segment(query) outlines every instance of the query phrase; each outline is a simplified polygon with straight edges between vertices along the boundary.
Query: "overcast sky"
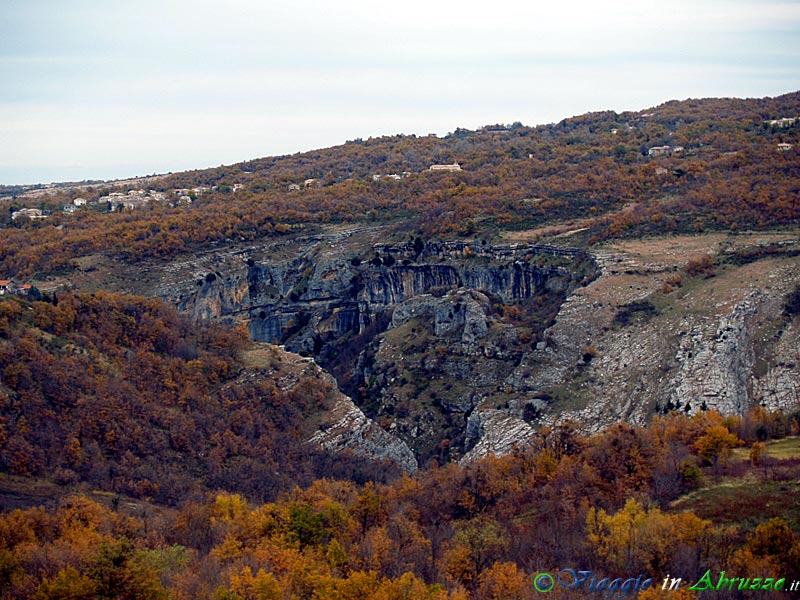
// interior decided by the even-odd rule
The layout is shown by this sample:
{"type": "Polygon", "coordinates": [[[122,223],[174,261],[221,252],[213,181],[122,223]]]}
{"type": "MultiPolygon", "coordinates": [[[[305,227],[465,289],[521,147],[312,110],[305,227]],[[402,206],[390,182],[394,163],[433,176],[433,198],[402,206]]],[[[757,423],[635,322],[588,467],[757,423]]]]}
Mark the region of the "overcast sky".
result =
{"type": "Polygon", "coordinates": [[[534,126],[594,110],[640,110],[674,99],[720,96],[754,97],[773,96],[800,89],[800,0],[527,0],[409,0],[389,3],[373,0],[0,0],[0,183],[11,184],[125,177],[200,168],[336,145],[350,139],[393,134],[445,134],[458,127],[475,128],[486,124],[520,122],[534,126]]]}

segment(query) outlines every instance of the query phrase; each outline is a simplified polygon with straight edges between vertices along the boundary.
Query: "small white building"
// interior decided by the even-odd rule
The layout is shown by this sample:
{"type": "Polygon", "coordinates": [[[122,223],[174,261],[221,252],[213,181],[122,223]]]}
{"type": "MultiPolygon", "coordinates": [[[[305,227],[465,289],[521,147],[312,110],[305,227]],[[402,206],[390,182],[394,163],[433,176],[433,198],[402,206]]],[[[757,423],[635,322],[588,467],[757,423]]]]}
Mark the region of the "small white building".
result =
{"type": "Polygon", "coordinates": [[[84,198],[75,198],[73,201],[73,205],[77,207],[87,206],[87,200],[84,198]]]}
{"type": "Polygon", "coordinates": [[[667,146],[659,146],[653,147],[648,150],[648,156],[666,156],[671,154],[672,150],[671,146],[665,145],[667,146]]]}
{"type": "Polygon", "coordinates": [[[777,145],[777,149],[782,152],[784,152],[792,150],[793,146],[792,144],[786,143],[780,143],[777,145]]]}
{"type": "Polygon", "coordinates": [[[781,118],[779,119],[767,121],[768,124],[774,127],[785,128],[794,125],[798,118],[781,118]]]}
{"type": "Polygon", "coordinates": [[[48,217],[42,214],[42,212],[40,209],[32,208],[24,208],[17,211],[14,211],[11,216],[12,220],[16,220],[21,217],[26,217],[30,219],[43,219],[48,217]]]}
{"type": "Polygon", "coordinates": [[[428,171],[443,171],[450,172],[463,171],[458,162],[454,162],[453,164],[439,165],[431,165],[428,171]]]}

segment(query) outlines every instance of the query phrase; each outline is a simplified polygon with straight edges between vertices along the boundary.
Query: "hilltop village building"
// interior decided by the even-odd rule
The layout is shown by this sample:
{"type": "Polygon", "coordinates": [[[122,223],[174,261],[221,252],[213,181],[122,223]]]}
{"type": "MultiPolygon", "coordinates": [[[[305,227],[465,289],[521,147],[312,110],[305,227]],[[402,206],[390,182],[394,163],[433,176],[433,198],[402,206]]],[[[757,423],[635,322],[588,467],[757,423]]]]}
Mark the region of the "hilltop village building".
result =
{"type": "Polygon", "coordinates": [[[672,146],[667,145],[663,146],[659,146],[653,147],[648,150],[648,156],[671,156],[674,154],[678,154],[683,152],[684,148],[681,146],[672,146]]]}
{"type": "Polygon", "coordinates": [[[8,280],[0,280],[0,296],[5,295],[9,295],[28,296],[32,286],[27,284],[18,284],[10,279],[8,280]]]}
{"type": "Polygon", "coordinates": [[[166,201],[166,194],[150,190],[130,190],[127,194],[120,192],[113,192],[98,199],[99,202],[108,202],[112,211],[127,209],[134,210],[143,208],[150,200],[166,201]]]}
{"type": "Polygon", "coordinates": [[[30,219],[42,219],[47,218],[40,209],[32,208],[24,208],[17,211],[14,211],[11,216],[11,219],[15,221],[21,217],[26,217],[30,219]]]}
{"type": "Polygon", "coordinates": [[[461,166],[456,161],[452,164],[440,165],[431,165],[428,171],[440,171],[451,172],[462,171],[461,166]]]}

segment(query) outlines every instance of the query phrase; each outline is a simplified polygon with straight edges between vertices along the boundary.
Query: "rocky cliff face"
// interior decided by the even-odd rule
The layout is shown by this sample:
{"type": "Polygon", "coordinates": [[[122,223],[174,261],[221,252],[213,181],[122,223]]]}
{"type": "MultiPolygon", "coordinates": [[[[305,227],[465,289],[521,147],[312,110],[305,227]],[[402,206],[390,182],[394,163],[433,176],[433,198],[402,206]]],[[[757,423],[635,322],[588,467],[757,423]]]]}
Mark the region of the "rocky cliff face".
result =
{"type": "Polygon", "coordinates": [[[730,261],[730,244],[749,245],[762,242],[761,237],[728,239],[722,235],[673,240],[674,249],[669,256],[644,254],[644,243],[617,244],[601,261],[602,275],[588,286],[577,290],[563,305],[555,323],[547,333],[554,343],[524,359],[511,382],[520,389],[537,386],[551,393],[542,416],[543,423],[570,417],[581,423],[585,430],[596,430],[619,419],[643,423],[656,413],[677,410],[693,413],[714,408],[725,414],[742,414],[759,403],[773,409],[800,409],[799,376],[790,371],[800,357],[797,320],[782,312],[786,296],[800,280],[800,263],[794,249],[740,266],[730,261]],[[712,271],[691,277],[678,269],[687,259],[713,254],[719,266],[712,271]],[[669,283],[682,273],[682,283],[673,288],[669,283]]]}
{"type": "Polygon", "coordinates": [[[248,286],[249,328],[254,339],[264,341],[280,341],[295,351],[317,354],[326,343],[337,340],[346,335],[363,333],[380,314],[391,315],[396,308],[411,300],[433,293],[463,288],[480,290],[496,297],[505,303],[513,303],[530,298],[545,289],[565,290],[576,279],[569,271],[552,268],[541,268],[519,261],[511,263],[496,262],[490,258],[461,259],[450,263],[433,263],[428,261],[439,260],[424,251],[413,259],[403,258],[401,265],[395,256],[403,253],[384,247],[380,254],[366,263],[353,256],[332,263],[307,259],[279,265],[257,263],[248,269],[248,286]]]}
{"type": "Polygon", "coordinates": [[[378,229],[349,231],[214,254],[172,267],[158,293],[197,316],[246,322],[254,339],[284,343],[288,349],[317,357],[355,402],[343,401],[315,441],[329,448],[368,447],[377,457],[385,447],[406,470],[433,460],[469,460],[526,443],[537,427],[573,418],[586,432],[620,420],[643,423],[657,413],[672,410],[694,412],[711,409],[740,414],[755,404],[787,410],[800,408],[800,345],[797,319],[783,315],[784,299],[800,279],[800,241],[792,234],[713,235],[616,243],[596,251],[594,260],[580,252],[544,247],[473,243],[381,244],[378,229]],[[690,276],[684,269],[688,261],[706,255],[713,257],[715,268],[690,276]],[[592,279],[596,263],[601,275],[592,279]]]}
{"type": "MultiPolygon", "coordinates": [[[[157,292],[194,316],[246,323],[254,340],[282,344],[290,351],[315,357],[336,376],[343,389],[360,405],[341,404],[341,426],[332,427],[330,435],[320,435],[317,441],[331,447],[347,447],[346,431],[351,430],[354,441],[366,426],[375,435],[372,417],[412,448],[420,462],[457,458],[480,440],[466,435],[467,417],[481,404],[496,401],[500,407],[508,400],[501,389],[531,342],[548,325],[567,293],[594,277],[595,265],[590,256],[579,251],[526,244],[493,245],[480,242],[421,242],[390,245],[379,242],[379,230],[354,230],[315,237],[305,236],[264,246],[211,253],[194,261],[170,265],[157,292]],[[384,361],[394,339],[402,347],[393,365],[384,361]]],[[[399,459],[405,468],[411,468],[413,456],[399,459]]]]}
{"type": "Polygon", "coordinates": [[[343,396],[329,413],[325,414],[322,426],[309,440],[310,444],[315,444],[330,452],[338,452],[349,449],[359,455],[373,459],[387,459],[393,461],[407,473],[412,473],[417,470],[418,464],[414,454],[405,442],[380,427],[370,419],[347,397],[343,396]]]}
{"type": "Polygon", "coordinates": [[[401,439],[383,429],[370,419],[345,395],[340,392],[334,379],[316,364],[312,358],[302,357],[272,345],[256,344],[255,348],[247,352],[244,358],[247,368],[240,376],[240,380],[271,379],[283,390],[290,390],[306,379],[318,379],[331,386],[332,392],[331,403],[309,422],[312,428],[305,441],[308,445],[335,455],[344,451],[348,451],[360,458],[381,463],[389,461],[407,473],[414,473],[419,468],[413,452],[401,439]]]}
{"type": "Polygon", "coordinates": [[[496,246],[474,243],[412,243],[394,246],[376,243],[366,247],[353,241],[362,233],[359,229],[354,234],[298,240],[291,246],[252,248],[234,253],[219,254],[187,264],[173,265],[168,272],[173,275],[191,270],[191,279],[169,281],[160,286],[158,293],[197,317],[247,321],[253,340],[281,343],[294,351],[317,355],[326,343],[346,335],[363,333],[381,313],[390,316],[395,308],[414,298],[461,288],[480,290],[505,303],[512,304],[529,299],[544,291],[563,293],[592,271],[590,258],[576,251],[530,246],[496,246]],[[574,273],[568,267],[573,263],[582,263],[574,273]],[[351,241],[337,249],[337,242],[351,241]]]}

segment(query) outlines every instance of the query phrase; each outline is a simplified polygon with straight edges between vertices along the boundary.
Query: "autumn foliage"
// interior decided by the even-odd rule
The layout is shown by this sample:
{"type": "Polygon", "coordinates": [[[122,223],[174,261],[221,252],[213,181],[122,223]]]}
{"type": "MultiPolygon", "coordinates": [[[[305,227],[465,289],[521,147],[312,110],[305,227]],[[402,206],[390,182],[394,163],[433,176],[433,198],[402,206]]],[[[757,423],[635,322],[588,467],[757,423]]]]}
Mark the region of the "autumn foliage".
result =
{"type": "MultiPolygon", "coordinates": [[[[537,447],[500,458],[490,458],[468,466],[449,465],[398,479],[389,485],[319,479],[305,489],[296,488],[267,504],[251,503],[242,495],[220,491],[184,502],[176,509],[128,503],[102,504],[82,496],[66,496],[53,509],[32,508],[0,513],[0,598],[226,598],[233,599],[294,598],[465,599],[536,598],[532,577],[543,571],[556,572],[563,568],[590,570],[608,578],[651,577],[657,586],[668,573],[695,580],[708,569],[752,576],[788,577],[800,571],[800,537],[785,518],[764,519],[754,530],[716,523],[688,512],[672,512],[667,501],[686,489],[677,460],[693,460],[692,448],[714,427],[724,427],[722,418],[712,412],[704,417],[660,416],[650,429],[635,429],[621,424],[588,439],[566,429],[545,430],[537,447]],[[657,501],[659,477],[672,478],[677,487],[657,501]],[[612,447],[621,459],[613,464],[602,457],[612,447]]],[[[558,590],[555,597],[572,597],[568,590],[558,590]]]]}
{"type": "Polygon", "coordinates": [[[59,294],[53,302],[27,302],[8,297],[0,302],[0,472],[15,475],[49,477],[67,486],[81,482],[114,492],[170,505],[209,488],[231,489],[265,501],[301,482],[307,484],[322,473],[380,478],[385,465],[358,462],[357,458],[332,466],[325,454],[301,445],[311,432],[313,417],[332,405],[332,386],[319,378],[304,377],[289,389],[277,381],[286,375],[278,363],[264,366],[269,372],[244,370],[239,354],[250,343],[243,331],[186,319],[159,300],[97,292],[93,294],[59,294]]]}
{"type": "MultiPolygon", "coordinates": [[[[445,137],[402,135],[351,141],[337,147],[288,156],[257,159],[230,166],[171,175],[147,184],[164,191],[197,186],[216,187],[187,206],[173,197],[171,203],[152,202],[143,210],[107,213],[100,207],[65,216],[59,207],[79,192],[56,194],[34,203],[56,213],[47,220],[21,224],[0,216],[7,226],[0,238],[0,274],[20,277],[72,268],[74,258],[100,252],[127,261],[168,258],[204,245],[247,242],[317,225],[342,223],[393,224],[404,233],[446,237],[484,235],[500,229],[518,229],[547,226],[554,234],[576,229],[584,231],[576,240],[593,243],[606,239],[669,232],[733,231],[796,224],[800,218],[800,155],[799,122],[787,127],[771,126],[769,120],[800,113],[800,93],[759,100],[693,100],[667,103],[641,113],[597,112],[538,127],[488,127],[475,131],[459,129],[445,137]],[[463,172],[428,173],[430,164],[460,162],[463,172]],[[663,156],[649,156],[649,148],[666,145],[683,149],[663,156]],[[314,178],[317,184],[295,192],[288,187],[314,178]],[[778,143],[794,143],[792,151],[777,151],[778,143]],[[399,179],[372,176],[409,173],[399,179]],[[232,192],[234,182],[244,187],[232,192]]],[[[91,200],[111,190],[101,184],[78,193],[91,200]]]]}
{"type": "MultiPolygon", "coordinates": [[[[588,569],[609,577],[650,577],[660,581],[668,572],[694,579],[708,569],[787,576],[800,572],[800,542],[792,521],[766,518],[749,528],[670,509],[672,500],[736,467],[726,460],[733,447],[798,432],[797,418],[757,408],[745,417],[724,417],[714,412],[657,416],[646,429],[619,423],[598,434],[583,437],[570,422],[541,429],[532,447],[467,465],[447,464],[411,475],[391,477],[387,471],[354,463],[353,456],[322,457],[302,445],[314,415],[331,401],[329,383],[314,377],[295,379],[295,386],[278,386],[274,375],[289,376],[277,362],[254,372],[243,368],[240,353],[248,345],[241,333],[218,326],[188,322],[158,300],[102,294],[63,294],[50,303],[5,299],[0,302],[0,368],[3,398],[0,443],[1,476],[17,482],[47,481],[64,490],[46,509],[22,493],[17,502],[35,506],[0,512],[0,598],[261,599],[265,598],[478,600],[537,597],[532,577],[564,568],[588,569]],[[348,479],[320,478],[337,472],[348,479]]],[[[796,461],[769,467],[771,476],[788,482],[798,476],[796,461]]],[[[760,478],[766,458],[751,467],[760,478]]]]}

